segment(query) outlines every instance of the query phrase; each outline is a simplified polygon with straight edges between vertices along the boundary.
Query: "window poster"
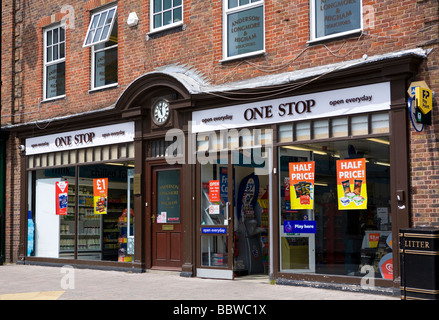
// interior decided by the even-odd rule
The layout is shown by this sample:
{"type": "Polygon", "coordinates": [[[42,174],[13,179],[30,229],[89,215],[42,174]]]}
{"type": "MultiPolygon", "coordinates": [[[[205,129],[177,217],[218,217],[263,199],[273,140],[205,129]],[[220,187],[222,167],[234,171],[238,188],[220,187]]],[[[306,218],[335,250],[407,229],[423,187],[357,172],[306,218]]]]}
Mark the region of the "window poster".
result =
{"type": "Polygon", "coordinates": [[[227,52],[228,57],[264,50],[264,31],[263,10],[263,6],[258,6],[258,7],[229,14],[227,20],[227,35],[228,37],[227,52]]]}
{"type": "Polygon", "coordinates": [[[212,202],[219,202],[220,200],[220,180],[210,180],[209,183],[209,201],[212,202]]]}
{"type": "Polygon", "coordinates": [[[309,162],[299,162],[289,163],[290,193],[290,206],[292,210],[305,209],[313,209],[314,201],[314,191],[315,169],[315,164],[314,160],[309,162]]]}
{"type": "Polygon", "coordinates": [[[338,210],[367,209],[367,199],[366,176],[366,163],[365,158],[361,158],[357,159],[353,159],[337,160],[337,183],[338,205],[338,210]]]}
{"type": "Polygon", "coordinates": [[[361,29],[361,0],[315,0],[315,37],[318,38],[340,33],[361,29]]]}
{"type": "Polygon", "coordinates": [[[162,217],[158,217],[158,223],[180,223],[180,170],[165,170],[157,172],[157,213],[158,211],[162,217]]]}
{"type": "Polygon", "coordinates": [[[93,179],[93,187],[94,209],[94,214],[106,214],[107,212],[107,205],[108,183],[108,178],[101,178],[97,179],[93,179]]]}
{"type": "Polygon", "coordinates": [[[56,203],[56,215],[67,215],[68,197],[68,181],[60,181],[55,183],[56,203]]]}

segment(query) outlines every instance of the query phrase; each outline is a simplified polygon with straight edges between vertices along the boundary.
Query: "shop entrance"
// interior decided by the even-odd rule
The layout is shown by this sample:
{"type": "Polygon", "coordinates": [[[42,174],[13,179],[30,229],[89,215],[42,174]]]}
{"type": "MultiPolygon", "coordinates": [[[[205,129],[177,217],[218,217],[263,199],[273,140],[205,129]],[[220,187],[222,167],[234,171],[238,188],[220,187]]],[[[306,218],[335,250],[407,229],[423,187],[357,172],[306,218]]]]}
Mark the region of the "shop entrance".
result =
{"type": "Polygon", "coordinates": [[[183,262],[183,236],[182,227],[183,213],[181,209],[181,167],[169,166],[157,167],[152,168],[152,209],[151,213],[152,231],[152,268],[172,270],[180,270],[183,262]]]}
{"type": "Polygon", "coordinates": [[[197,249],[200,253],[197,271],[197,277],[232,279],[236,277],[255,274],[269,274],[270,195],[271,173],[269,162],[271,149],[265,148],[250,148],[226,153],[214,161],[200,165],[199,174],[200,215],[199,224],[200,224],[197,249]]]}

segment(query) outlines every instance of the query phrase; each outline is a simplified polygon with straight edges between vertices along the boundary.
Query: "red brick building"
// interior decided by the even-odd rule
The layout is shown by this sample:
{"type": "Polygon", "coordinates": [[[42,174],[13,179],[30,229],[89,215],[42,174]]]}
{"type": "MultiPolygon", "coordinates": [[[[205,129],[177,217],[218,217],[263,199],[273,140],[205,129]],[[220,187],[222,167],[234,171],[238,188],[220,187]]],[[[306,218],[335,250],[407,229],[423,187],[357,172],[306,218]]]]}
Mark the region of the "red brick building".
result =
{"type": "Polygon", "coordinates": [[[178,270],[187,276],[229,278],[250,273],[263,273],[279,281],[311,281],[343,283],[358,285],[367,271],[376,278],[377,289],[388,290],[399,288],[398,230],[411,226],[439,226],[437,183],[439,172],[437,156],[437,96],[431,100],[431,124],[421,124],[411,119],[409,106],[416,112],[410,89],[412,83],[439,92],[438,48],[439,6],[437,1],[304,0],[292,1],[247,0],[223,1],[172,0],[129,1],[92,0],[88,1],[31,3],[23,1],[2,1],[2,76],[1,97],[2,159],[5,196],[2,200],[3,259],[7,262],[54,264],[69,263],[140,271],[151,268],[178,270]],[[365,159],[362,182],[347,179],[352,198],[340,193],[344,187],[336,181],[338,160],[365,159]],[[295,188],[291,181],[290,163],[315,162],[314,180],[295,188]],[[101,204],[95,201],[98,179],[108,179],[101,204]],[[220,199],[210,198],[209,182],[221,180],[220,199]],[[315,221],[310,233],[287,229],[291,221],[304,228],[306,221],[315,221]],[[294,202],[296,189],[312,200],[312,208],[294,202]],[[219,144],[223,130],[228,130],[229,143],[219,144]],[[60,189],[59,182],[68,182],[67,192],[60,189]],[[53,200],[66,192],[65,202],[53,200]],[[106,215],[96,212],[100,204],[106,215]]]}

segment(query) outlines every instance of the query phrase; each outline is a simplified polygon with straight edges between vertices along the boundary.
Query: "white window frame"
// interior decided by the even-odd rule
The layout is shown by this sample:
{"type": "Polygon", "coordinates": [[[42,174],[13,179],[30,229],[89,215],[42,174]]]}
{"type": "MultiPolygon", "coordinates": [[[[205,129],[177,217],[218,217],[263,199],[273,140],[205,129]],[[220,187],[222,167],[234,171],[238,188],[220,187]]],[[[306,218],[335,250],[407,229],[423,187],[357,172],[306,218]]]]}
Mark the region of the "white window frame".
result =
{"type": "Polygon", "coordinates": [[[118,47],[118,42],[114,45],[96,50],[95,47],[97,45],[102,44],[110,40],[110,37],[113,31],[115,23],[117,24],[117,5],[106,7],[95,12],[93,14],[91,17],[90,22],[84,41],[83,47],[91,47],[91,77],[90,91],[99,90],[113,87],[118,86],[118,82],[106,85],[99,86],[95,86],[95,81],[96,77],[95,70],[95,55],[100,52],[116,48],[118,47]],[[95,42],[91,41],[90,43],[86,44],[88,38],[91,31],[93,31],[93,35],[94,37],[94,32],[92,28],[93,18],[94,20],[97,16],[99,20],[105,12],[108,14],[108,12],[113,9],[115,9],[114,16],[113,14],[112,21],[108,25],[110,26],[107,33],[106,37],[95,42]]]}
{"type": "Polygon", "coordinates": [[[98,44],[107,42],[109,40],[111,33],[113,29],[117,14],[117,6],[110,6],[100,10],[96,11],[91,17],[88,29],[84,40],[83,47],[90,47],[98,44]],[[111,21],[109,25],[105,23],[100,27],[103,28],[106,26],[110,26],[109,27],[106,37],[98,40],[96,41],[92,41],[88,44],[87,41],[92,31],[93,33],[93,37],[95,36],[95,32],[94,31],[99,28],[92,28],[93,26],[93,22],[96,18],[98,24],[104,13],[106,14],[105,17],[107,17],[109,12],[114,9],[115,11],[111,21]]]}
{"type": "MultiPolygon", "coordinates": [[[[47,101],[61,98],[65,97],[65,94],[52,97],[47,97],[47,68],[53,65],[65,62],[66,48],[66,44],[65,46],[66,40],[65,27],[61,24],[58,24],[48,27],[43,30],[43,88],[43,101],[47,101]],[[46,60],[48,59],[47,54],[47,35],[49,31],[52,31],[56,29],[64,29],[64,40],[59,42],[59,37],[60,33],[58,31],[58,44],[57,42],[58,50],[58,55],[60,52],[59,48],[61,43],[64,43],[64,57],[53,60],[49,62],[46,60]]],[[[53,39],[52,41],[52,45],[50,45],[53,49],[53,39]]],[[[65,85],[65,78],[64,80],[64,87],[65,85]]],[[[64,88],[65,93],[66,88],[64,88]]]]}
{"type": "Polygon", "coordinates": [[[170,0],[172,1],[172,5],[170,9],[165,10],[161,10],[160,13],[154,13],[154,0],[150,0],[150,33],[153,33],[172,28],[177,27],[183,25],[184,18],[183,1],[185,0],[181,0],[181,4],[177,6],[174,7],[173,2],[175,0],[170,0]],[[172,13],[172,19],[173,17],[173,9],[180,7],[181,7],[181,19],[180,21],[171,23],[172,24],[163,25],[163,13],[170,10],[172,13]],[[162,26],[160,27],[154,28],[154,16],[158,14],[161,14],[162,18],[162,26]]]}
{"type": "Polygon", "coordinates": [[[223,60],[220,62],[243,58],[260,54],[265,53],[265,34],[266,30],[265,25],[265,0],[262,0],[247,4],[243,5],[239,5],[239,0],[238,1],[238,6],[234,8],[228,8],[228,0],[223,0],[223,60]],[[228,57],[227,53],[228,51],[228,35],[227,20],[229,15],[239,12],[244,11],[255,8],[259,7],[262,6],[263,10],[263,49],[243,54],[228,57]]]}
{"type": "Polygon", "coordinates": [[[345,36],[352,34],[358,33],[363,31],[363,5],[362,0],[356,0],[360,2],[360,28],[354,29],[348,31],[342,32],[337,33],[321,37],[316,37],[316,1],[318,0],[310,0],[310,39],[308,43],[323,41],[328,39],[337,38],[345,36]]]}

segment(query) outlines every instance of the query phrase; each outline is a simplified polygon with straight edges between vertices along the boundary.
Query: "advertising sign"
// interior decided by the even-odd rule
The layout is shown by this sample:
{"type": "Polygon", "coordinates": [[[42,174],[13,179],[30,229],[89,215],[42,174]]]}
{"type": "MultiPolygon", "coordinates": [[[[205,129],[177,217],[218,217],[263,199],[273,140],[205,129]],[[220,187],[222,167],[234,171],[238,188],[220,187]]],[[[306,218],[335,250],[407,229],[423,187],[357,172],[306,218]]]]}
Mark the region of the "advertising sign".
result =
{"type": "Polygon", "coordinates": [[[233,13],[228,15],[227,20],[228,43],[227,46],[227,57],[228,57],[260,51],[264,49],[264,29],[263,6],[260,6],[255,8],[233,13]]]}
{"type": "Polygon", "coordinates": [[[366,165],[365,158],[361,158],[357,159],[353,159],[337,160],[337,183],[338,205],[338,210],[367,209],[367,199],[366,176],[366,165]]]}
{"type": "Polygon", "coordinates": [[[312,220],[303,220],[295,221],[291,220],[287,220],[285,221],[284,222],[284,232],[288,234],[291,233],[309,233],[313,234],[316,233],[316,221],[312,220]]]}
{"type": "Polygon", "coordinates": [[[106,214],[107,212],[107,204],[108,182],[108,178],[101,178],[97,179],[93,179],[93,187],[94,209],[94,214],[106,214]]]}
{"type": "Polygon", "coordinates": [[[56,215],[67,215],[68,197],[68,181],[61,181],[55,183],[56,203],[56,215]]]}
{"type": "Polygon", "coordinates": [[[302,209],[313,209],[314,201],[314,190],[315,168],[315,164],[314,160],[309,162],[301,162],[289,163],[290,192],[290,197],[291,209],[295,210],[302,209]]]}
{"type": "Polygon", "coordinates": [[[212,202],[219,202],[220,200],[220,180],[210,180],[209,183],[209,201],[212,202]]]}
{"type": "Polygon", "coordinates": [[[348,0],[350,1],[328,0],[316,0],[315,11],[316,16],[315,21],[316,25],[315,26],[316,38],[318,38],[340,33],[361,29],[361,1],[356,1],[348,0]]]}

